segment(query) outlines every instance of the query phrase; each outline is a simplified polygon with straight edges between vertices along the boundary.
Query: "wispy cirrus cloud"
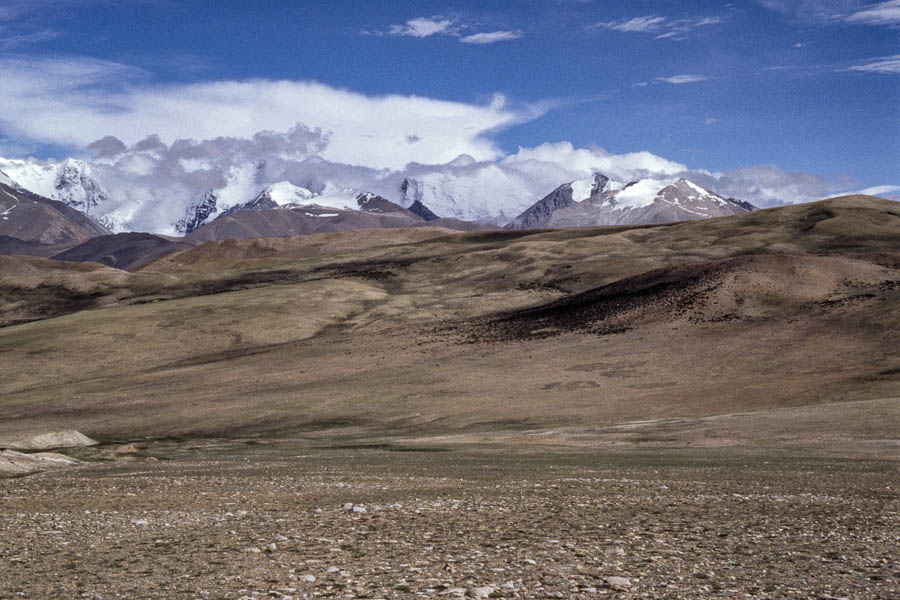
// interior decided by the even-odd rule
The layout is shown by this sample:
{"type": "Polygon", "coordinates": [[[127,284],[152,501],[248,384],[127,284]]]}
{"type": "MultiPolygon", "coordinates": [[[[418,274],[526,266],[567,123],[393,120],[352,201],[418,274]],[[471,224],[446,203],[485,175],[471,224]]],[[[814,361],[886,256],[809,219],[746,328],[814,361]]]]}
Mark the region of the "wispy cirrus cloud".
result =
{"type": "Polygon", "coordinates": [[[659,31],[662,26],[666,21],[666,17],[650,16],[644,16],[642,17],[637,17],[627,20],[615,21],[598,23],[598,26],[623,32],[654,32],[659,31]]]}
{"type": "Polygon", "coordinates": [[[854,71],[880,73],[900,73],[900,54],[891,56],[872,59],[865,63],[859,65],[855,65],[843,70],[846,71],[854,71]]]}
{"type": "Polygon", "coordinates": [[[873,25],[879,25],[896,26],[900,25],[900,0],[889,0],[868,6],[860,10],[854,12],[845,18],[846,22],[873,25]]]}
{"type": "Polygon", "coordinates": [[[698,82],[707,81],[709,78],[703,76],[686,74],[676,75],[669,77],[659,77],[655,80],[677,85],[698,82]]]}
{"type": "Polygon", "coordinates": [[[46,41],[52,40],[60,37],[60,33],[56,30],[47,28],[28,32],[16,32],[0,26],[0,50],[7,51],[16,49],[46,41]]]}
{"type": "Polygon", "coordinates": [[[463,43],[480,45],[496,43],[497,42],[514,40],[522,37],[522,33],[517,31],[496,31],[490,32],[479,33],[461,37],[459,41],[463,43]]]}
{"type": "Polygon", "coordinates": [[[671,19],[663,16],[649,15],[623,20],[596,23],[596,27],[628,33],[646,33],[657,34],[655,39],[681,39],[684,35],[693,30],[702,27],[721,23],[720,17],[700,17],[677,19],[671,19]]]}
{"type": "Polygon", "coordinates": [[[758,0],[759,4],[768,9],[784,14],[797,21],[821,24],[841,24],[845,23],[876,26],[900,26],[900,0],[884,0],[877,2],[868,2],[864,0],[758,0]]]}

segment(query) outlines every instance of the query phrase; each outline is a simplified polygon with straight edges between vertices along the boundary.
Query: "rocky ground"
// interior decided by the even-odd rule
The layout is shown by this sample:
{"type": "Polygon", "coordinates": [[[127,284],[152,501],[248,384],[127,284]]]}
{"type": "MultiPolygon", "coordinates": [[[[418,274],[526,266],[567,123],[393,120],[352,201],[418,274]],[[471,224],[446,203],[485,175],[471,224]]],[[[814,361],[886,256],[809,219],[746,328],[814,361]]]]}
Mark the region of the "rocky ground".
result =
{"type": "Polygon", "coordinates": [[[433,446],[326,448],[285,442],[269,444],[164,444],[79,450],[76,454],[97,463],[0,481],[0,598],[337,598],[493,597],[514,598],[900,598],[900,502],[896,461],[729,449],[601,450],[518,447],[437,447],[433,446]]]}

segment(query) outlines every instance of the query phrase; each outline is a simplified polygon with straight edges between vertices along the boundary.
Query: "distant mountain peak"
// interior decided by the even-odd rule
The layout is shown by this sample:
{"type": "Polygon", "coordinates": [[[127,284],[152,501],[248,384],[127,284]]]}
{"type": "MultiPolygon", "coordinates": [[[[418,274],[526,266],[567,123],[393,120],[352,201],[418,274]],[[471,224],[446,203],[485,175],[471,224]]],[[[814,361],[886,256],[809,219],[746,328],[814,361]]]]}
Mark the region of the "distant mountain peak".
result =
{"type": "Polygon", "coordinates": [[[752,205],[726,199],[685,178],[669,179],[643,179],[625,184],[614,181],[596,172],[592,177],[564,184],[534,204],[506,226],[510,229],[581,226],[645,224],[700,219],[742,213],[752,209],[752,205]]]}
{"type": "Polygon", "coordinates": [[[186,211],[185,217],[178,221],[174,226],[177,231],[184,235],[190,234],[204,223],[211,216],[217,212],[218,197],[216,193],[213,189],[209,189],[195,196],[190,203],[186,211]]]}
{"type": "Polygon", "coordinates": [[[0,183],[1,183],[15,189],[19,188],[18,184],[4,172],[0,169],[0,183]]]}
{"type": "Polygon", "coordinates": [[[409,211],[401,206],[386,199],[379,195],[369,192],[364,192],[356,195],[356,200],[359,210],[371,213],[409,213],[409,211]]]}

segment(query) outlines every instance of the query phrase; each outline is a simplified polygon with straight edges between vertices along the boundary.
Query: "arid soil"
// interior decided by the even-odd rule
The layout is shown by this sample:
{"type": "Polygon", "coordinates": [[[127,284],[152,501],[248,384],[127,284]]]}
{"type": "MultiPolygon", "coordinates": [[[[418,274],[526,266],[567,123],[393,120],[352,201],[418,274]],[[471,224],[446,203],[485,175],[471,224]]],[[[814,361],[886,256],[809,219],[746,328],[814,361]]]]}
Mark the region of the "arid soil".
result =
{"type": "Polygon", "coordinates": [[[897,598],[900,593],[900,506],[897,461],[808,456],[776,451],[667,449],[622,451],[498,446],[401,446],[322,448],[305,442],[254,444],[163,443],[126,448],[117,455],[133,462],[108,461],[115,454],[98,449],[80,451],[105,462],[4,481],[0,485],[0,598],[362,598],[471,597],[538,598],[897,598]]]}

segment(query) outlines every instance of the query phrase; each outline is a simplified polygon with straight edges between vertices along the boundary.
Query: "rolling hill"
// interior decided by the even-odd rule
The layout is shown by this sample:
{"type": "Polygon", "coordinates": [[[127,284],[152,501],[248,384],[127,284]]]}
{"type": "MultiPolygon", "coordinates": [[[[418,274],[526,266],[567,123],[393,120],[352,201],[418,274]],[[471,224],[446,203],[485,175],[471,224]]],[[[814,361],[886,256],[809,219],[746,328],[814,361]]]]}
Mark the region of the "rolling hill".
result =
{"type": "Polygon", "coordinates": [[[895,202],[862,195],[719,218],[653,226],[483,232],[408,239],[390,246],[381,233],[349,232],[310,239],[252,240],[207,244],[165,257],[131,273],[85,263],[69,263],[30,257],[3,257],[0,282],[0,314],[9,326],[0,329],[0,434],[74,428],[96,439],[184,436],[329,435],[340,436],[503,435],[579,429],[586,438],[617,424],[770,411],[837,403],[851,426],[853,401],[893,398],[898,394],[896,336],[900,323],[900,210],[895,202]]]}

